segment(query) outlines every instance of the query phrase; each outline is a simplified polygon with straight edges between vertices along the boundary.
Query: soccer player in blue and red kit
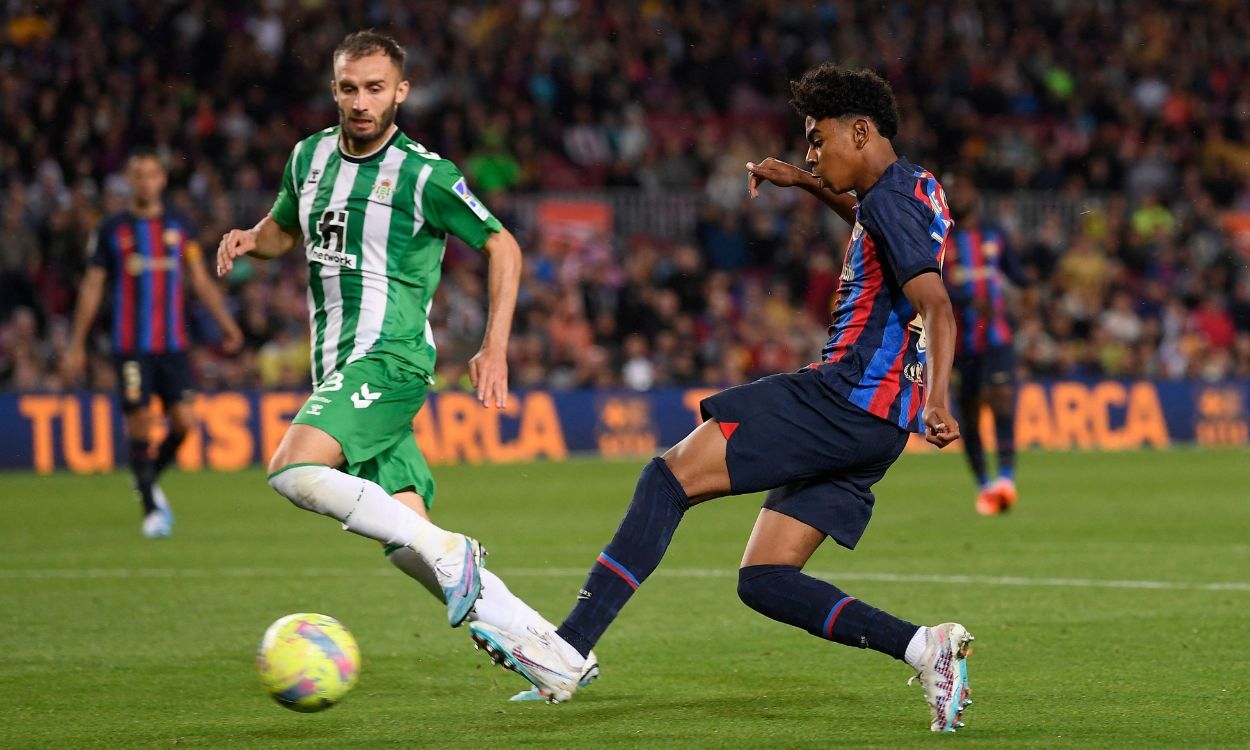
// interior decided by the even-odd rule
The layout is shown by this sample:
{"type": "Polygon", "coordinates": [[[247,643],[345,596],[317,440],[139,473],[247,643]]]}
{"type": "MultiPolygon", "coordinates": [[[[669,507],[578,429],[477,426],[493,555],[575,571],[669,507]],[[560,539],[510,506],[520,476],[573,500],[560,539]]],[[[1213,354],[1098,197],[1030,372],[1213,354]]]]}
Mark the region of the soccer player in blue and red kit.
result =
{"type": "Polygon", "coordinates": [[[944,179],[952,216],[957,223],[945,253],[943,275],[955,312],[958,329],[954,365],[959,413],[965,424],[964,447],[979,488],[974,507],[981,515],[996,515],[1013,507],[1018,499],[1014,478],[1015,459],[1014,416],[1016,393],[1015,355],[1005,290],[1006,281],[1022,287],[1026,282],[1025,273],[1008,243],[1004,230],[983,218],[978,208],[978,194],[970,169],[960,168],[944,179]],[[990,481],[979,424],[983,405],[988,405],[993,416],[997,455],[997,478],[990,481]]]}
{"type": "Polygon", "coordinates": [[[923,683],[933,731],[954,731],[969,698],[965,656],[972,637],[958,622],[922,628],[865,603],[825,581],[804,574],[801,569],[827,536],[849,549],[855,547],[869,520],[875,499],[870,489],[901,454],[912,430],[942,448],[959,437],[959,428],[946,403],[956,328],[950,302],[939,272],[952,223],[941,187],[931,173],[895,155],[891,140],[898,131],[898,109],[888,84],[872,72],[847,70],[826,62],[792,84],[794,106],[805,119],[809,172],[773,159],[747,166],[752,195],[760,182],[803,187],[853,225],[828,343],[818,364],[729,389],[702,401],[703,424],[643,470],[630,506],[615,535],[597,559],[571,613],[556,631],[512,634],[475,622],[470,631],[498,662],[521,673],[553,701],[568,700],[576,690],[585,657],[635,591],[656,568],[689,506],[717,497],[769,490],[745,551],[739,574],[738,594],[747,605],[769,617],[842,644],[880,651],[909,664],[923,683]]]}
{"type": "Polygon", "coordinates": [[[194,389],[186,353],[188,345],[183,285],[188,282],[221,328],[223,349],[233,352],[243,343],[241,331],[226,309],[222,295],[202,264],[202,253],[188,220],[177,211],[164,208],[162,197],[168,176],[156,152],[136,149],[127,159],[124,173],[130,192],[128,210],[105,219],[93,234],[89,250],[90,264],[80,287],[70,343],[62,368],[70,383],[81,373],[85,362],[87,339],[108,286],[112,288],[112,346],[129,444],[129,456],[135,489],[143,508],[143,534],[153,539],[170,536],[173,515],[156,479],[171,464],[192,423],[191,399],[194,389]],[[149,405],[153,394],[159,396],[168,419],[168,434],[153,453],[149,440],[153,417],[149,405]]]}

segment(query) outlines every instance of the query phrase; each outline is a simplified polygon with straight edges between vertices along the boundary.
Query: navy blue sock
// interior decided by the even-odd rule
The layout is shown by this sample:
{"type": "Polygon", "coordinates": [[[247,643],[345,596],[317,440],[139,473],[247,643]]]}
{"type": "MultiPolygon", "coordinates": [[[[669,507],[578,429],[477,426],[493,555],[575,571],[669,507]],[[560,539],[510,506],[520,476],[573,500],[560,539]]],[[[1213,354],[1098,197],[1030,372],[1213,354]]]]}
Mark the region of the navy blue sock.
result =
{"type": "Polygon", "coordinates": [[[585,657],[637,588],[658,566],[684,513],[689,507],[688,497],[663,459],[656,457],[643,469],[627,512],[611,541],[596,560],[574,607],[556,632],[585,657]]]}
{"type": "Polygon", "coordinates": [[[145,515],[154,511],[156,507],[153,497],[153,489],[154,479],[153,462],[149,452],[150,448],[147,441],[131,439],[129,443],[130,464],[136,487],[139,493],[143,511],[145,515]]]}
{"type": "Polygon", "coordinates": [[[997,469],[999,476],[1010,479],[1014,479],[1014,465],[1016,453],[1014,430],[1014,413],[1009,412],[1005,414],[995,413],[994,418],[998,462],[997,469]]]}
{"type": "Polygon", "coordinates": [[[984,487],[988,482],[988,477],[984,447],[980,431],[980,403],[973,404],[974,408],[965,408],[961,403],[961,415],[964,420],[961,431],[961,436],[969,463],[978,483],[978,487],[984,487]]]}
{"type": "Polygon", "coordinates": [[[846,645],[877,650],[902,661],[909,642],[918,630],[917,626],[847,595],[832,584],[805,574],[797,567],[782,565],[757,565],[740,568],[738,593],[744,603],[767,617],[801,628],[814,635],[846,645]]]}
{"type": "Polygon", "coordinates": [[[166,436],[158,448],[153,469],[153,477],[157,479],[174,460],[178,449],[187,437],[187,431],[176,432],[171,430],[166,436]]]}

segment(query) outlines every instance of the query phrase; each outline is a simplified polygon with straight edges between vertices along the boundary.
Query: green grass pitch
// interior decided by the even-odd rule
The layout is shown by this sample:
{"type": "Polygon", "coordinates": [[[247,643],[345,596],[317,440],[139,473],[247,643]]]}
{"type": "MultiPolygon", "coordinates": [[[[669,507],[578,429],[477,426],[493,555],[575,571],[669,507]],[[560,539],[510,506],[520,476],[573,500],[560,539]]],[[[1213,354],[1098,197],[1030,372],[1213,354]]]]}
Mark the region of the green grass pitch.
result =
{"type": "MultiPolygon", "coordinates": [[[[972,512],[972,485],[959,454],[905,456],[877,488],[877,515],[856,553],[825,545],[808,568],[871,603],[923,624],[958,618],[978,637],[969,665],[974,699],[965,730],[954,737],[932,737],[920,688],[906,686],[907,668],[879,654],[833,645],[757,615],[737,601],[735,571],[760,498],[718,500],[689,512],[659,572],[642,588],[598,647],[604,677],[566,706],[508,703],[523,683],[473,650],[466,630],[446,628],[443,610],[419,587],[386,564],[376,544],[344,532],[328,519],[297,511],[266,487],[260,470],[234,474],[170,474],[163,483],[178,513],[175,536],[164,542],[141,539],[127,477],[0,475],[0,747],[239,747],[276,748],[454,747],[930,747],[939,742],[990,748],[1245,747],[1250,743],[1250,452],[1178,450],[1113,454],[1027,454],[1021,459],[1019,507],[1007,517],[984,519],[972,512]],[[340,706],[313,716],[287,712],[261,693],[253,668],[255,644],[270,621],[296,610],[328,613],[352,628],[364,652],[361,682],[340,706]]],[[[442,467],[436,518],[442,525],[477,535],[491,550],[490,565],[523,597],[556,622],[567,612],[588,566],[616,527],[643,462],[574,461],[562,464],[442,467]]]]}

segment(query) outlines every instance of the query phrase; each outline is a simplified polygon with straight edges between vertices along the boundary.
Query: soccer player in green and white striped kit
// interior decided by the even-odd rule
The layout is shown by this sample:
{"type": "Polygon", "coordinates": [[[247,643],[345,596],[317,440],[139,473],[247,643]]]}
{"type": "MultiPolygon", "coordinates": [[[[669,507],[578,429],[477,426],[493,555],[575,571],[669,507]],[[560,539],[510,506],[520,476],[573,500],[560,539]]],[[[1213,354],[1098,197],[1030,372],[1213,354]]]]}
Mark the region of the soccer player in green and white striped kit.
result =
{"type": "Polygon", "coordinates": [[[446,602],[449,622],[455,628],[468,618],[512,631],[545,624],[542,618],[482,566],[484,551],[475,539],[434,526],[427,514],[434,495],[434,479],[414,439],[412,424],[433,379],[436,351],[427,317],[440,276],[447,235],[454,235],[489,258],[489,314],[482,348],[469,362],[469,374],[483,407],[504,407],[507,396],[507,345],[520,277],[521,252],[515,239],[473,194],[455,165],[402,134],[393,120],[410,87],[403,77],[404,51],[393,39],[371,31],[352,33],[334,50],[332,87],[341,123],[302,140],[292,151],[274,207],[252,230],[231,230],[219,243],[218,275],[228,273],[237,257],[274,258],[302,244],[308,260],[313,392],[294,419],[270,463],[268,484],[297,506],[335,518],[348,530],[384,543],[390,561],[446,602]]]}

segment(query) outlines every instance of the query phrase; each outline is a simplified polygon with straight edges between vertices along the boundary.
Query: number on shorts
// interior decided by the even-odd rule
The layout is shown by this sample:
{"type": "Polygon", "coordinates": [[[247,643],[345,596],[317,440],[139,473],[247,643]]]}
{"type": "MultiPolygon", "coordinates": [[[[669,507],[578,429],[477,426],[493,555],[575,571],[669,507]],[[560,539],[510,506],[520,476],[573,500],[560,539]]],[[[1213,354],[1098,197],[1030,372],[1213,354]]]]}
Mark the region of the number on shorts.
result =
{"type": "Polygon", "coordinates": [[[329,392],[341,390],[343,386],[344,375],[340,372],[334,372],[326,379],[317,390],[329,392]]]}
{"type": "Polygon", "coordinates": [[[136,402],[141,398],[142,390],[142,372],[138,361],[127,361],[123,363],[122,370],[123,390],[125,395],[125,399],[130,402],[136,402]]]}

